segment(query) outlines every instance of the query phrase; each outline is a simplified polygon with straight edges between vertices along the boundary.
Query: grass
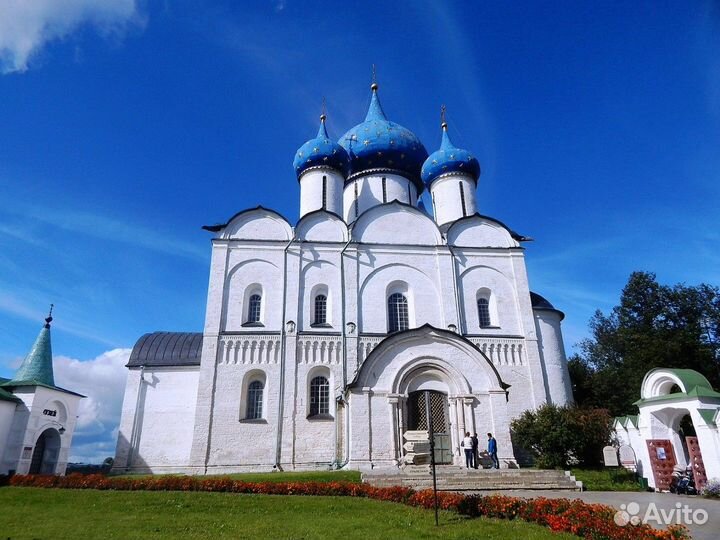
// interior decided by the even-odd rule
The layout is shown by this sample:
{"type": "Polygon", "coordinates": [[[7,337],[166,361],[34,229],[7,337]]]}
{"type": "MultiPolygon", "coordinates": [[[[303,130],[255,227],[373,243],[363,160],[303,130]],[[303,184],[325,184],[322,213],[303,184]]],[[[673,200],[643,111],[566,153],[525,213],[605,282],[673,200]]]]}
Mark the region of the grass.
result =
{"type": "MultiPolygon", "coordinates": [[[[351,470],[336,470],[332,471],[313,471],[291,472],[246,473],[241,473],[221,475],[210,475],[200,477],[202,478],[225,477],[248,482],[306,482],[310,481],[321,482],[333,482],[338,481],[356,483],[360,483],[360,472],[351,470]]],[[[118,475],[127,478],[149,476],[156,477],[162,475],[118,475]]]]}
{"type": "Polygon", "coordinates": [[[359,498],[247,495],[195,492],[126,492],[5,487],[0,489],[0,536],[10,539],[51,539],[100,538],[104,539],[151,538],[156,539],[169,538],[198,539],[203,538],[303,539],[340,538],[344,540],[376,538],[440,538],[444,540],[481,538],[488,539],[570,540],[577,537],[566,534],[557,534],[537,525],[522,522],[485,519],[467,519],[450,512],[440,512],[440,527],[434,527],[433,512],[398,504],[359,498]]]}
{"type": "Polygon", "coordinates": [[[582,481],[585,488],[589,491],[644,491],[636,479],[635,474],[623,468],[616,469],[613,473],[609,468],[595,469],[581,469],[572,469],[572,473],[578,481],[582,481]]]}

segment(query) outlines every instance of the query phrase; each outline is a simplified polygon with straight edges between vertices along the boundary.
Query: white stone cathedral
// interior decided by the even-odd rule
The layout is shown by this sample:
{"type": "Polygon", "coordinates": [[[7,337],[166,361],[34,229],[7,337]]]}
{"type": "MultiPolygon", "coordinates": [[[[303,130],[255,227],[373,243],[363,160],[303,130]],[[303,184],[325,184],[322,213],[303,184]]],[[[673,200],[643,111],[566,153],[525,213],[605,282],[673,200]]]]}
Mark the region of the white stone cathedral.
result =
{"type": "Polygon", "coordinates": [[[403,462],[405,431],[426,429],[425,395],[430,399],[438,463],[463,464],[460,445],[464,432],[495,435],[502,468],[517,465],[509,425],[511,419],[546,402],[565,404],[572,398],[560,325],[563,314],[529,288],[522,242],[528,240],[499,221],[477,213],[476,189],[481,167],[471,153],[452,145],[443,121],[441,147],[430,155],[413,132],[385,118],[374,83],[367,118],[335,142],[328,135],[323,114],[317,137],[303,144],[295,156],[294,167],[300,186],[300,219],[294,226],[279,213],[262,207],[241,211],[224,224],[204,227],[214,233],[204,332],[200,333],[156,332],[142,336],[131,353],[114,468],[131,471],[207,473],[255,470],[399,467],[403,462]],[[419,197],[426,188],[431,195],[434,219],[425,210],[419,197]]]}

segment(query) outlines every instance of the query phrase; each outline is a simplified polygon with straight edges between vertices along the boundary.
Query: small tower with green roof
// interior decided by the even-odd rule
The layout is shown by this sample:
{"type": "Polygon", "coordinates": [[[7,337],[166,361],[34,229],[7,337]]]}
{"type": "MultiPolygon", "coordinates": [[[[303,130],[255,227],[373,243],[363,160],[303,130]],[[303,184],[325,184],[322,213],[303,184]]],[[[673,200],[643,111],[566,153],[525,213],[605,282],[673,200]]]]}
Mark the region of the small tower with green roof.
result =
{"type": "Polygon", "coordinates": [[[79,401],[83,396],[55,385],[50,329],[53,305],[32,347],[12,379],[8,380],[0,379],[0,474],[65,474],[71,442],[76,422],[79,401]]]}

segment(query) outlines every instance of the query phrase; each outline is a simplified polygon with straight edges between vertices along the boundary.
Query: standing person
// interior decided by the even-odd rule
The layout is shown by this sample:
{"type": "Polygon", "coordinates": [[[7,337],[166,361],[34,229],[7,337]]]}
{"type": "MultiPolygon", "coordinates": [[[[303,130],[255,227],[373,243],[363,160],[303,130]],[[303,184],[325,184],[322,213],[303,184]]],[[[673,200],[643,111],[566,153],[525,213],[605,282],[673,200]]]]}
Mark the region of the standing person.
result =
{"type": "Polygon", "coordinates": [[[479,464],[479,443],[478,434],[474,433],[472,437],[471,436],[472,442],[473,458],[474,464],[474,468],[478,470],[479,464]]]}
{"type": "Polygon", "coordinates": [[[488,453],[489,453],[493,463],[493,468],[499,469],[499,463],[497,455],[497,440],[493,437],[491,433],[488,433],[488,453]]]}
{"type": "Polygon", "coordinates": [[[473,465],[473,442],[469,432],[466,432],[463,441],[460,443],[463,448],[465,453],[466,463],[466,468],[471,468],[473,465]]]}

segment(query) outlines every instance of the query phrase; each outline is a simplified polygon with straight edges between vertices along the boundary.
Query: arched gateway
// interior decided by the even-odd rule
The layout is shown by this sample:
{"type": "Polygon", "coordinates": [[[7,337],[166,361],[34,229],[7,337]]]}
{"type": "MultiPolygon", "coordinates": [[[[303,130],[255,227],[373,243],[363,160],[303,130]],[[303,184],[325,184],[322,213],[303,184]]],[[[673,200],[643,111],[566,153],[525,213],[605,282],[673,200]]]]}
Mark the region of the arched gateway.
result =
{"type": "Polygon", "coordinates": [[[492,363],[470,342],[457,334],[427,325],[388,336],[369,354],[350,386],[349,406],[350,416],[350,463],[359,468],[389,467],[401,464],[403,453],[403,434],[409,430],[426,429],[424,392],[429,390],[431,410],[436,433],[436,457],[440,463],[463,465],[460,443],[465,432],[478,433],[482,442],[484,433],[492,432],[498,441],[500,460],[503,466],[515,466],[510,436],[507,403],[507,388],[492,363]]]}
{"type": "Polygon", "coordinates": [[[61,440],[59,432],[53,428],[48,428],[41,433],[37,440],[33,449],[29,471],[29,474],[55,474],[61,445],[61,440]]]}

